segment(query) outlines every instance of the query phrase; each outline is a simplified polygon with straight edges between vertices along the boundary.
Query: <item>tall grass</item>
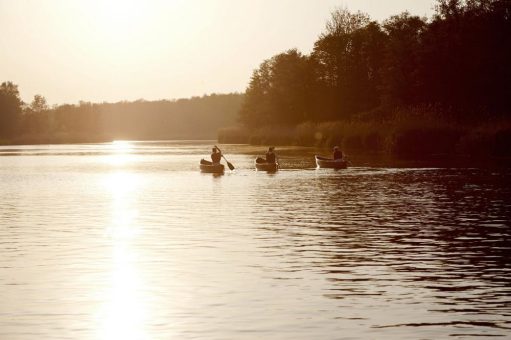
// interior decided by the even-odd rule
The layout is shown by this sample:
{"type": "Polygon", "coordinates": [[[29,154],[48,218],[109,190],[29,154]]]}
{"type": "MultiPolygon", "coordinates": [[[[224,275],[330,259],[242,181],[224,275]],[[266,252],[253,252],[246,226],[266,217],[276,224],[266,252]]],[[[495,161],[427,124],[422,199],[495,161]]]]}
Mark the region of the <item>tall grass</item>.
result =
{"type": "Polygon", "coordinates": [[[307,122],[291,127],[283,127],[275,126],[252,129],[237,127],[230,128],[219,131],[219,141],[223,143],[247,143],[257,145],[293,145],[326,147],[339,146],[347,152],[380,153],[390,154],[413,158],[434,155],[447,155],[461,154],[469,156],[511,156],[511,121],[495,121],[477,125],[456,121],[450,118],[449,113],[434,106],[422,106],[424,107],[403,108],[387,113],[384,119],[360,119],[351,121],[307,122]]]}

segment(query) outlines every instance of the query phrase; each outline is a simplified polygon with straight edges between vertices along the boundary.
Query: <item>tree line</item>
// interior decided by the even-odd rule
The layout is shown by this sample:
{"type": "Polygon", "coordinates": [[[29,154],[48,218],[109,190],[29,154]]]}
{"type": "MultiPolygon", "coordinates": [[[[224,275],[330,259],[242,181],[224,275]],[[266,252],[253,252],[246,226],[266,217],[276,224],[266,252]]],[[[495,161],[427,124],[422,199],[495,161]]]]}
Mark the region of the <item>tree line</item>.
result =
{"type": "Polygon", "coordinates": [[[391,17],[381,23],[372,20],[367,14],[359,12],[353,13],[345,9],[335,10],[310,54],[303,54],[294,48],[266,60],[253,72],[240,111],[240,121],[247,127],[262,127],[271,125],[294,126],[304,122],[345,121],[385,121],[396,108],[419,107],[426,105],[434,105],[436,114],[465,122],[477,122],[493,117],[510,118],[511,78],[511,0],[438,0],[435,6],[435,14],[428,19],[405,12],[391,17]]]}
{"type": "Polygon", "coordinates": [[[51,108],[43,96],[37,94],[31,103],[25,103],[21,100],[17,84],[10,82],[3,82],[0,86],[0,141],[7,143],[49,143],[72,142],[87,142],[117,139],[214,139],[219,128],[233,124],[237,118],[243,95],[238,93],[205,95],[188,99],[151,101],[139,100],[131,102],[125,101],[114,103],[93,103],[81,101],[77,105],[71,104],[56,105],[51,108]]]}

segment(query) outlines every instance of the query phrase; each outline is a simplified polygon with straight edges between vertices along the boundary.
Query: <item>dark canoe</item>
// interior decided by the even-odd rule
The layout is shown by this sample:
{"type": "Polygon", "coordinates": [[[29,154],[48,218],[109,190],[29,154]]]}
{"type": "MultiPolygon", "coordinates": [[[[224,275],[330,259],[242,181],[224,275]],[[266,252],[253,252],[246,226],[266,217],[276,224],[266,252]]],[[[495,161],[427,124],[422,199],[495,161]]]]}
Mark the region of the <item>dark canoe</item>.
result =
{"type": "Polygon", "coordinates": [[[219,163],[218,164],[214,164],[211,162],[210,162],[203,159],[200,162],[200,168],[201,172],[208,173],[223,173],[224,171],[224,165],[219,163]]]}
{"type": "Polygon", "coordinates": [[[315,157],[317,166],[319,168],[325,168],[342,169],[346,169],[348,164],[346,160],[336,160],[329,158],[327,158],[316,155],[315,157]]]}
{"type": "Polygon", "coordinates": [[[262,158],[258,157],[255,161],[255,166],[258,171],[262,171],[273,172],[277,171],[279,166],[278,163],[268,163],[262,158]]]}

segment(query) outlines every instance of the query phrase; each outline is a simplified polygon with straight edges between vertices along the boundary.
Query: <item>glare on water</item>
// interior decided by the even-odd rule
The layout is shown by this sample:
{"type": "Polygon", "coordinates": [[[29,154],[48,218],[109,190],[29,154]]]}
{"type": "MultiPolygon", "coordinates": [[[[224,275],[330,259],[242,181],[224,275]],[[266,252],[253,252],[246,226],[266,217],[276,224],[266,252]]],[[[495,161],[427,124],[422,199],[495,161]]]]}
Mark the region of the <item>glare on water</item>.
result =
{"type": "Polygon", "coordinates": [[[510,170],[460,167],[396,167],[354,157],[352,167],[339,171],[315,168],[313,153],[327,151],[290,147],[278,149],[283,169],[273,175],[253,170],[253,161],[265,148],[240,145],[223,146],[224,153],[237,170],[218,176],[198,172],[199,158],[208,158],[209,142],[137,142],[119,141],[106,144],[0,147],[0,339],[66,338],[79,339],[232,338],[310,339],[315,338],[450,338],[507,336],[511,327],[511,199],[510,170]]]}
{"type": "MultiPolygon", "coordinates": [[[[112,214],[110,226],[105,230],[105,236],[111,241],[111,262],[107,288],[106,288],[104,305],[100,309],[98,314],[99,330],[99,339],[106,339],[120,338],[125,339],[141,339],[148,338],[144,331],[144,324],[147,320],[147,308],[141,295],[143,284],[141,275],[137,265],[137,251],[133,246],[133,240],[141,233],[136,220],[138,213],[135,202],[133,201],[134,193],[137,188],[138,178],[127,172],[118,171],[106,175],[104,185],[111,196],[111,210],[112,214]]],[[[118,158],[119,154],[113,154],[113,159],[118,158]]],[[[123,145],[122,151],[126,150],[123,145]]],[[[122,164],[118,162],[114,164],[122,164]]]]}

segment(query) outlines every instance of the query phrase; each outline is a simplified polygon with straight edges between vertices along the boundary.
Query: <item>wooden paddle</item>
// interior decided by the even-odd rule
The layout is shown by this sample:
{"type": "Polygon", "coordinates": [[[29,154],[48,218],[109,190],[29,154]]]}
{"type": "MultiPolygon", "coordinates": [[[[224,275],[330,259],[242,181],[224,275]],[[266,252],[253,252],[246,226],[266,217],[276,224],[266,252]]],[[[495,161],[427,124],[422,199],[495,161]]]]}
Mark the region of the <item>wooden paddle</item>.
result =
{"type": "Polygon", "coordinates": [[[215,145],[215,146],[222,154],[222,158],[226,161],[227,165],[231,171],[235,169],[235,168],[232,163],[229,162],[225,157],[219,148],[215,145]]]}

